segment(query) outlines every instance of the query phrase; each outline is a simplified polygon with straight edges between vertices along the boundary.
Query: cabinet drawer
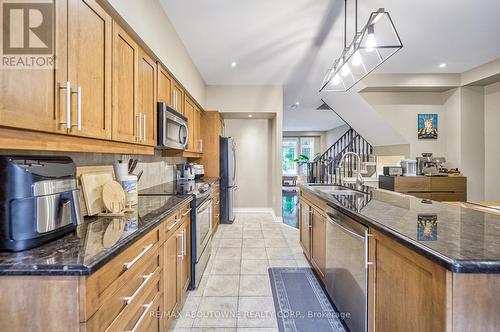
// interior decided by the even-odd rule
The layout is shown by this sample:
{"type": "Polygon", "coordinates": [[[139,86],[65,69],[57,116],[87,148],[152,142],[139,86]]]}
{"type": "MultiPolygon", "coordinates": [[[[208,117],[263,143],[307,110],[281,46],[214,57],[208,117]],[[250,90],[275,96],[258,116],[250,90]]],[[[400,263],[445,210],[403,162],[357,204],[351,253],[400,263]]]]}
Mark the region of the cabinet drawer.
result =
{"type": "Polygon", "coordinates": [[[141,295],[155,280],[160,279],[160,275],[162,270],[160,250],[157,250],[157,253],[147,262],[145,262],[137,272],[127,283],[122,285],[99,309],[87,322],[86,329],[90,331],[104,331],[123,310],[129,306],[136,304],[137,300],[141,295]]]}
{"type": "Polygon", "coordinates": [[[163,294],[161,291],[161,279],[159,274],[152,281],[136,299],[135,303],[128,306],[123,309],[106,331],[147,331],[148,324],[153,316],[156,317],[156,312],[159,302],[163,300],[163,294]]]}
{"type": "Polygon", "coordinates": [[[191,209],[189,204],[180,209],[175,215],[174,214],[175,218],[176,219],[170,220],[166,223],[165,224],[165,235],[166,233],[165,239],[166,239],[172,235],[184,221],[185,219],[190,217],[190,215],[191,209]]]}
{"type": "Polygon", "coordinates": [[[160,231],[160,226],[156,228],[134,243],[127,249],[105,265],[95,273],[84,280],[85,285],[83,316],[86,321],[123,285],[128,283],[138,272],[144,264],[157,254],[159,245],[160,231]]]}
{"type": "Polygon", "coordinates": [[[466,192],[466,177],[435,177],[431,179],[431,190],[434,191],[457,192],[466,192]]]}

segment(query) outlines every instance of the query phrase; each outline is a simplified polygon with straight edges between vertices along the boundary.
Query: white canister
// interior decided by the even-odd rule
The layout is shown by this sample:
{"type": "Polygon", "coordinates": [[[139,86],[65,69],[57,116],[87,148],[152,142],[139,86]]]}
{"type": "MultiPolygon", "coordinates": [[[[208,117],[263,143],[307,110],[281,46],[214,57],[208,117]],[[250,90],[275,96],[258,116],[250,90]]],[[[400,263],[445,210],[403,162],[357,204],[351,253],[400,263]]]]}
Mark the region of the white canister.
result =
{"type": "Polygon", "coordinates": [[[115,176],[118,181],[123,178],[123,177],[128,176],[128,164],[123,162],[121,160],[116,162],[115,161],[114,168],[115,176]]]}
{"type": "Polygon", "coordinates": [[[137,184],[138,180],[136,175],[126,175],[118,179],[124,189],[126,196],[126,201],[125,205],[128,207],[134,206],[138,204],[138,191],[137,184]]]}

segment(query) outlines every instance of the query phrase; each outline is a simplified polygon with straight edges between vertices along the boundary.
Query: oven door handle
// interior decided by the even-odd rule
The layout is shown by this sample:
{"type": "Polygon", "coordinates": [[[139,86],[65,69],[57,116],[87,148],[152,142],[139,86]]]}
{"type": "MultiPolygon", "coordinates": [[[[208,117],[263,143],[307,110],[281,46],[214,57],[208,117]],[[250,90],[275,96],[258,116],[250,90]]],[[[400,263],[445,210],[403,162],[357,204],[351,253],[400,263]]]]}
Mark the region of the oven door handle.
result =
{"type": "Polygon", "coordinates": [[[187,146],[188,142],[189,130],[187,126],[183,123],[179,123],[179,130],[178,137],[179,143],[185,147],[187,146]],[[185,135],[183,137],[182,134],[183,130],[185,133],[185,135]]]}

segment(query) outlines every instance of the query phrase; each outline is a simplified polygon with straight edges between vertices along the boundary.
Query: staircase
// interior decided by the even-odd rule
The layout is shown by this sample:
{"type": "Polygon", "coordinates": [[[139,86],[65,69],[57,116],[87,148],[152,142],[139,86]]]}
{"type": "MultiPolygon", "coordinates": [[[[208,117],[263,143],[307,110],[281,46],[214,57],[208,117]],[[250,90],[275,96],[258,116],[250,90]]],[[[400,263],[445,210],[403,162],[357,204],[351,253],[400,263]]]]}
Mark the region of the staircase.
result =
{"type": "Polygon", "coordinates": [[[364,176],[372,176],[376,171],[376,163],[372,145],[366,141],[363,137],[352,128],[351,128],[320,156],[311,162],[307,163],[308,183],[335,183],[335,177],[337,174],[340,161],[343,155],[348,152],[356,152],[361,158],[361,169],[357,171],[356,166],[357,159],[351,155],[346,157],[342,166],[341,173],[348,177],[354,177],[359,172],[364,176]]]}

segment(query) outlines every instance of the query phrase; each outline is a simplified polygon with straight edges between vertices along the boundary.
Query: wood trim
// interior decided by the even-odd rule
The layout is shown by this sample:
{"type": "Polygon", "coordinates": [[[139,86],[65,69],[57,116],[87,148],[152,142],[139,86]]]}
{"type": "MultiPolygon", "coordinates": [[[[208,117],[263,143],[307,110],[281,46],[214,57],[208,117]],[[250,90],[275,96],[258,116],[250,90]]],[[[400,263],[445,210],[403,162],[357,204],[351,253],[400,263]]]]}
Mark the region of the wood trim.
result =
{"type": "Polygon", "coordinates": [[[170,150],[163,150],[161,154],[164,157],[181,157],[186,158],[197,159],[202,158],[203,154],[198,152],[187,151],[179,150],[172,150],[168,149],[170,150]]]}
{"type": "Polygon", "coordinates": [[[50,151],[73,152],[103,153],[126,154],[149,155],[154,155],[154,148],[152,147],[134,144],[72,136],[68,135],[47,133],[25,130],[0,127],[0,148],[7,150],[27,150],[50,151]]]}

